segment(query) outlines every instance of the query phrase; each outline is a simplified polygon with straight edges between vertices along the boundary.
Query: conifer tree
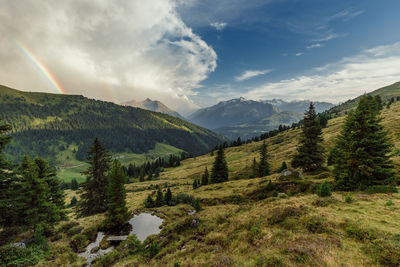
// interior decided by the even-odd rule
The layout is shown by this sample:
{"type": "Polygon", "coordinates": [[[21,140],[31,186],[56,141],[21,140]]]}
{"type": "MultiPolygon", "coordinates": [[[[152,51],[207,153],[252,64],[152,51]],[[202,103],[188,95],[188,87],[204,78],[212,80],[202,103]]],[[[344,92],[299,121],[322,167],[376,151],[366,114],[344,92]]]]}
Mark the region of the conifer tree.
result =
{"type": "Polygon", "coordinates": [[[16,226],[23,223],[24,216],[22,214],[23,212],[22,201],[21,197],[23,197],[21,190],[21,179],[13,173],[12,169],[11,164],[6,161],[3,157],[3,151],[6,145],[11,141],[11,137],[5,134],[11,130],[11,126],[7,124],[0,124],[0,215],[0,227],[16,226]]]}
{"type": "Polygon", "coordinates": [[[282,164],[280,168],[278,169],[278,173],[282,173],[281,172],[288,169],[286,162],[284,162],[286,161],[282,162],[282,164]]]}
{"type": "Polygon", "coordinates": [[[258,165],[258,175],[259,177],[263,177],[269,175],[269,171],[270,167],[268,161],[267,147],[265,141],[265,139],[260,150],[260,161],[258,165]]]}
{"type": "Polygon", "coordinates": [[[48,198],[50,194],[50,188],[44,179],[39,177],[39,169],[37,165],[27,157],[25,156],[21,164],[20,173],[23,177],[23,190],[24,198],[23,202],[24,206],[24,216],[26,225],[34,227],[34,231],[50,226],[48,225],[58,220],[57,206],[49,201],[48,198]]]}
{"type": "Polygon", "coordinates": [[[310,102],[309,110],[305,113],[300,140],[297,150],[297,153],[294,157],[292,161],[292,166],[296,168],[300,167],[305,171],[313,171],[321,168],[324,161],[324,155],[323,157],[324,150],[321,144],[323,140],[321,127],[318,120],[317,121],[316,112],[314,106],[312,102],[310,102]]]}
{"type": "Polygon", "coordinates": [[[79,187],[79,185],[76,179],[74,177],[71,181],[71,190],[77,190],[79,187]]]}
{"type": "Polygon", "coordinates": [[[159,188],[157,192],[155,204],[156,207],[159,207],[163,206],[164,202],[163,194],[160,188],[159,188]]]}
{"type": "Polygon", "coordinates": [[[61,181],[56,177],[56,173],[54,169],[50,167],[48,163],[44,160],[40,158],[36,158],[34,162],[37,166],[38,174],[39,179],[41,179],[47,184],[49,191],[47,197],[47,201],[55,205],[54,213],[52,217],[53,217],[54,221],[58,221],[66,218],[65,209],[65,201],[64,194],[60,187],[61,181]]]}
{"type": "Polygon", "coordinates": [[[198,187],[197,179],[194,179],[192,187],[194,188],[192,189],[197,189],[198,187]]]}
{"type": "Polygon", "coordinates": [[[105,212],[107,209],[107,202],[106,189],[108,182],[107,175],[110,168],[111,157],[105,148],[99,142],[98,138],[95,138],[92,148],[88,151],[87,162],[91,166],[82,174],[86,175],[86,181],[82,185],[81,191],[82,189],[81,199],[78,210],[81,216],[85,216],[105,212]]]}
{"type": "Polygon", "coordinates": [[[207,185],[209,182],[209,175],[207,167],[205,167],[205,170],[203,175],[202,176],[201,185],[207,185]]]}
{"type": "Polygon", "coordinates": [[[104,224],[104,226],[107,230],[116,226],[125,224],[129,218],[128,208],[126,206],[126,193],[124,185],[126,180],[126,174],[122,171],[120,162],[115,159],[113,163],[113,166],[108,176],[109,181],[107,187],[107,203],[108,207],[104,224]]]}
{"type": "Polygon", "coordinates": [[[358,106],[355,111],[349,112],[342,130],[341,134],[338,138],[336,145],[338,151],[338,155],[334,162],[334,173],[336,180],[336,185],[339,189],[346,190],[362,189],[368,186],[375,185],[388,185],[394,183],[394,177],[393,166],[389,155],[393,146],[384,128],[381,124],[381,119],[379,116],[379,106],[372,97],[364,95],[360,100],[358,106]]]}
{"type": "Polygon", "coordinates": [[[155,207],[155,204],[153,199],[150,193],[145,201],[145,203],[144,203],[146,208],[151,208],[155,207]]]}
{"type": "Polygon", "coordinates": [[[228,181],[228,170],[227,163],[225,157],[224,150],[224,146],[219,146],[215,160],[213,166],[211,176],[211,182],[214,183],[218,183],[228,181]]]}
{"type": "Polygon", "coordinates": [[[167,192],[165,194],[164,198],[165,202],[167,205],[171,205],[172,197],[172,193],[169,187],[168,186],[167,192]]]}

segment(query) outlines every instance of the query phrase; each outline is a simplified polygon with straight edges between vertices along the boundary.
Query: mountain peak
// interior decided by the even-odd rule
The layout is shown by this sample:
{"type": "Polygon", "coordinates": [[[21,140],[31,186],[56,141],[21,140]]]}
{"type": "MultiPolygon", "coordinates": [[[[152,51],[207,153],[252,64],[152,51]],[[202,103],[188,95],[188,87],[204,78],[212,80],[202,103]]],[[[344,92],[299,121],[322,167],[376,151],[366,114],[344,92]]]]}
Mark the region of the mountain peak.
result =
{"type": "Polygon", "coordinates": [[[148,110],[162,113],[173,116],[179,118],[184,119],[180,114],[173,110],[167,107],[166,105],[161,102],[157,100],[152,100],[149,98],[144,99],[146,100],[141,101],[137,101],[133,100],[126,102],[122,103],[122,105],[131,106],[148,110]]]}

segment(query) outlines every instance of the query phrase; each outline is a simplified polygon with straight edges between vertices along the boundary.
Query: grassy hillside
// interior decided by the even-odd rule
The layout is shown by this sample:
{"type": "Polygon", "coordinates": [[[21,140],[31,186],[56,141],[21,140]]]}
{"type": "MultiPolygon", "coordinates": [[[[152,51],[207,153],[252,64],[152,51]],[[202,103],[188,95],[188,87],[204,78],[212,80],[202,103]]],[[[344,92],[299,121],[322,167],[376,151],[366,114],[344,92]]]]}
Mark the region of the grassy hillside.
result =
{"type": "MultiPolygon", "coordinates": [[[[155,257],[151,259],[143,255],[117,256],[113,266],[172,266],[175,262],[183,266],[396,266],[400,261],[400,193],[369,195],[361,192],[352,194],[352,202],[345,202],[347,192],[335,192],[331,198],[321,199],[309,192],[314,184],[333,179],[329,171],[316,174],[306,174],[303,180],[293,183],[276,181],[276,173],[267,177],[251,179],[248,176],[252,159],[259,156],[258,152],[261,142],[226,149],[226,153],[230,175],[230,182],[208,185],[192,190],[193,178],[200,178],[206,165],[210,170],[214,158],[208,154],[182,161],[180,167],[168,169],[157,180],[127,184],[127,201],[129,209],[134,213],[145,210],[143,203],[148,194],[154,192],[155,184],[164,189],[167,183],[174,194],[185,193],[201,199],[203,210],[193,215],[187,214],[192,207],[185,204],[172,207],[165,206],[153,209],[154,213],[165,219],[161,234],[148,238],[146,245],[152,240],[160,245],[160,250],[155,257]],[[282,194],[277,197],[260,198],[260,189],[266,186],[270,180],[280,185],[282,194]]],[[[284,160],[289,162],[295,152],[300,129],[291,129],[267,140],[272,169],[276,170],[284,160]]],[[[78,266],[84,262],[74,254],[69,246],[69,237],[65,234],[61,234],[61,238],[50,245],[54,258],[42,261],[38,266],[61,265],[69,265],[78,266]]],[[[383,122],[395,144],[395,150],[400,151],[400,124],[392,122],[400,121],[400,102],[396,102],[388,109],[382,111],[383,122]]],[[[329,150],[341,128],[345,117],[331,119],[323,132],[325,149],[329,150]]],[[[102,214],[85,218],[77,218],[71,213],[71,220],[78,222],[84,229],[97,224],[104,218],[102,214]]],[[[392,158],[400,172],[400,153],[396,152],[392,158]]],[[[67,204],[73,196],[77,196],[76,192],[68,191],[67,204]]],[[[127,249],[122,247],[118,249],[122,253],[127,249]]]]}
{"type": "Polygon", "coordinates": [[[172,151],[181,150],[194,154],[205,153],[223,140],[220,136],[210,131],[180,119],[159,113],[131,107],[117,105],[109,102],[99,101],[76,95],[65,95],[42,93],[23,92],[0,85],[0,118],[12,126],[13,141],[7,148],[6,153],[10,159],[19,160],[23,155],[40,156],[58,164],[75,164],[74,159],[84,160],[86,152],[93,141],[94,137],[98,137],[103,144],[111,151],[117,153],[128,153],[132,158],[134,154],[145,154],[151,151],[157,151],[156,144],[160,143],[175,147],[172,151]],[[62,154],[69,154],[69,160],[55,162],[55,159],[62,159],[62,154]]]}

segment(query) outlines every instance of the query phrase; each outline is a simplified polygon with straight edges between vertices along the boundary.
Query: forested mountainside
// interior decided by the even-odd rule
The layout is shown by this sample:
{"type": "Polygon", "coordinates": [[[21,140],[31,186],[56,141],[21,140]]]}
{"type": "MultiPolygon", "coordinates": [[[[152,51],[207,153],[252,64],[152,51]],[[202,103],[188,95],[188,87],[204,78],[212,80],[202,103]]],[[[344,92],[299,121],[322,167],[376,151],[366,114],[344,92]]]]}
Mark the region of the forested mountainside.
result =
{"type": "Polygon", "coordinates": [[[114,152],[124,152],[143,153],[154,148],[156,143],[164,143],[178,148],[192,154],[198,154],[207,152],[221,142],[222,138],[211,131],[172,116],[145,110],[87,98],[79,95],[64,95],[43,93],[23,92],[0,85],[0,118],[11,125],[13,140],[6,150],[7,156],[12,159],[20,159],[21,155],[40,156],[49,159],[54,159],[56,153],[72,143],[78,146],[75,152],[78,159],[83,160],[86,153],[95,136],[99,138],[108,150],[114,152]]]}

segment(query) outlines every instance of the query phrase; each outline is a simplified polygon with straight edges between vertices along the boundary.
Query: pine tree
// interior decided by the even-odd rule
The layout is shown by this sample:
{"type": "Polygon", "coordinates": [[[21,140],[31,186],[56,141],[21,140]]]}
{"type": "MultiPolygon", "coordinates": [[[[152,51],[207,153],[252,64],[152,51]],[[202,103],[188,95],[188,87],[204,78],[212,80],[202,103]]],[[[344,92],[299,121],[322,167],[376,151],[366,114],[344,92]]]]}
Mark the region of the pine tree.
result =
{"type": "Polygon", "coordinates": [[[107,187],[107,203],[108,207],[105,220],[103,224],[105,229],[109,229],[121,225],[125,224],[129,218],[128,208],[126,206],[126,193],[124,185],[126,180],[126,174],[121,170],[121,165],[118,160],[114,160],[112,168],[108,176],[109,181],[107,187]]]}
{"type": "Polygon", "coordinates": [[[76,179],[74,177],[71,181],[71,190],[77,190],[79,187],[79,185],[76,179]]]}
{"type": "Polygon", "coordinates": [[[163,206],[164,202],[163,194],[160,188],[159,188],[157,192],[155,204],[156,207],[159,207],[163,206]]]}
{"type": "Polygon", "coordinates": [[[209,182],[209,175],[207,167],[205,167],[205,170],[203,175],[202,176],[201,185],[207,185],[209,182]]]}
{"type": "Polygon", "coordinates": [[[7,124],[0,124],[0,215],[0,227],[17,226],[23,224],[23,212],[22,201],[23,195],[21,191],[22,190],[21,186],[22,182],[20,177],[15,175],[13,171],[10,163],[6,161],[3,157],[3,151],[6,145],[11,141],[11,137],[5,134],[11,130],[11,126],[7,124]]]}
{"type": "Polygon", "coordinates": [[[281,172],[288,169],[286,162],[284,162],[286,161],[282,162],[282,164],[280,168],[278,169],[278,173],[282,173],[281,172]]]}
{"type": "Polygon", "coordinates": [[[33,227],[35,232],[48,226],[59,219],[57,216],[57,207],[55,204],[48,201],[50,193],[50,188],[44,179],[39,177],[39,169],[37,165],[27,157],[24,157],[20,169],[20,173],[23,177],[23,190],[24,198],[23,202],[25,211],[24,215],[26,226],[33,227]]]}
{"type": "Polygon", "coordinates": [[[324,161],[324,155],[323,157],[324,150],[321,144],[323,140],[321,127],[316,117],[315,107],[311,101],[309,111],[305,113],[300,141],[297,152],[292,161],[292,166],[296,168],[300,167],[305,171],[312,171],[317,170],[321,168],[324,161]]]}
{"type": "Polygon", "coordinates": [[[264,140],[262,147],[261,145],[260,154],[260,161],[258,165],[258,175],[259,177],[263,177],[269,175],[269,171],[270,167],[268,161],[267,147],[265,142],[264,140]]]}
{"type": "Polygon", "coordinates": [[[194,179],[192,187],[194,188],[192,189],[197,189],[198,187],[197,179],[194,179]]]}
{"type": "Polygon", "coordinates": [[[214,183],[218,183],[228,181],[228,169],[226,159],[225,160],[224,147],[220,146],[217,151],[217,155],[214,162],[211,175],[211,182],[214,183]]]}
{"type": "Polygon", "coordinates": [[[110,169],[111,157],[104,147],[100,143],[97,137],[94,141],[93,146],[88,152],[87,161],[91,166],[82,174],[86,175],[86,181],[82,185],[81,192],[82,190],[81,199],[78,211],[81,216],[85,216],[105,212],[107,209],[107,202],[106,189],[108,181],[107,174],[110,169]]]}
{"type": "Polygon", "coordinates": [[[150,193],[145,201],[145,203],[144,203],[146,208],[151,208],[155,207],[155,204],[153,199],[150,193]]]}
{"type": "Polygon", "coordinates": [[[393,165],[390,159],[389,155],[393,146],[384,128],[381,124],[381,119],[379,116],[379,106],[372,97],[364,95],[360,100],[356,110],[349,112],[341,133],[337,141],[336,146],[338,150],[338,155],[334,163],[334,175],[336,179],[336,185],[339,189],[346,190],[362,189],[368,186],[375,185],[388,185],[394,182],[394,178],[393,165]]]}
{"type": "Polygon", "coordinates": [[[36,164],[38,172],[38,177],[44,181],[47,185],[49,189],[48,197],[47,201],[55,205],[56,208],[53,210],[54,214],[52,216],[55,222],[66,218],[65,209],[65,199],[64,194],[60,187],[61,181],[56,177],[56,173],[54,169],[50,167],[48,163],[44,160],[40,158],[36,158],[34,162],[36,164]]]}
{"type": "Polygon", "coordinates": [[[165,202],[167,205],[171,205],[172,197],[172,193],[169,187],[168,186],[167,192],[165,194],[164,198],[165,202]]]}

